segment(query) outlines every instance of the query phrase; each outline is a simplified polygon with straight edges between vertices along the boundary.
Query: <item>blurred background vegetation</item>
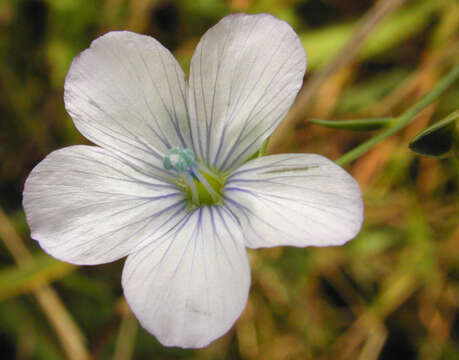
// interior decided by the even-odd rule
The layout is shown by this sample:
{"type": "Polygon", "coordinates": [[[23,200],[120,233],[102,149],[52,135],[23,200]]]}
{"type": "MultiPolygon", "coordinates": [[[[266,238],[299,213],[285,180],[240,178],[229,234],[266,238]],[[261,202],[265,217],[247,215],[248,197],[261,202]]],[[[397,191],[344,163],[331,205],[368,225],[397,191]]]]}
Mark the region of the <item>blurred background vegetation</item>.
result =
{"type": "Polygon", "coordinates": [[[343,247],[297,249],[289,247],[250,251],[253,281],[248,306],[232,331],[208,347],[199,351],[165,348],[138,325],[123,300],[120,278],[124,260],[101,266],[77,267],[49,258],[30,237],[21,204],[23,184],[30,170],[49,152],[68,145],[88,143],[75,128],[63,105],[63,82],[72,59],[96,37],[110,30],[126,29],[154,36],[176,55],[186,72],[194,49],[202,34],[228,12],[267,12],[289,22],[301,36],[310,60],[303,93],[313,89],[309,97],[299,97],[301,111],[273,136],[270,152],[317,152],[335,159],[375,134],[371,132],[357,133],[329,129],[308,123],[308,118],[334,119],[398,115],[434,86],[458,58],[459,3],[455,0],[192,0],[96,0],[0,0],[0,353],[2,359],[312,359],[459,359],[459,245],[458,202],[459,168],[457,160],[422,157],[411,152],[407,146],[417,133],[458,108],[459,86],[457,81],[433,104],[424,110],[409,126],[346,167],[361,184],[366,204],[365,226],[357,238],[343,247]],[[383,3],[395,5],[378,22],[369,20],[368,14],[383,3]],[[359,29],[363,37],[351,43],[359,29]]]}

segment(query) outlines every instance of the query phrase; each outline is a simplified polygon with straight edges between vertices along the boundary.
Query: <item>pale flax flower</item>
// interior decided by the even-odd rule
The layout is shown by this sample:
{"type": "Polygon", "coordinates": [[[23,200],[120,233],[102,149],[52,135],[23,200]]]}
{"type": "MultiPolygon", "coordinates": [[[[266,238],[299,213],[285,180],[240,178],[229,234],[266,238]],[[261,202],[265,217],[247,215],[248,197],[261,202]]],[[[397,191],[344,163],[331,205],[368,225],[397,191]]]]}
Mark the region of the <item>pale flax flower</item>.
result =
{"type": "Polygon", "coordinates": [[[258,157],[249,161],[286,114],[301,86],[306,66],[306,55],[299,38],[288,24],[270,15],[238,15],[226,16],[202,37],[192,58],[188,83],[183,71],[169,51],[153,38],[125,31],[106,33],[73,60],[65,82],[65,106],[79,131],[98,146],[71,146],[53,152],[34,168],[25,184],[23,204],[32,236],[47,253],[60,260],[76,264],[102,264],[127,256],[122,276],[122,284],[127,302],[143,327],[156,336],[166,346],[203,347],[228,331],[245,308],[250,285],[250,270],[246,249],[287,245],[298,247],[340,245],[354,237],[361,227],[363,212],[361,193],[355,180],[341,168],[322,156],[307,154],[287,154],[258,157]]]}

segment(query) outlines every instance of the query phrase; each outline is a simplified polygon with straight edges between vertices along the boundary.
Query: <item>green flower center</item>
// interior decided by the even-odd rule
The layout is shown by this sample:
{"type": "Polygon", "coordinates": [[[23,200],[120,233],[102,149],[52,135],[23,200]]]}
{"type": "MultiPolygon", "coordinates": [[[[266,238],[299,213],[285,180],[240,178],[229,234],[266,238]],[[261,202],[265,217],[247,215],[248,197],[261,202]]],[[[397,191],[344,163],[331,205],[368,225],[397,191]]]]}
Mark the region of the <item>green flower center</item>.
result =
{"type": "Polygon", "coordinates": [[[225,176],[207,168],[204,164],[196,160],[194,152],[190,149],[183,149],[179,147],[173,147],[163,159],[163,165],[165,169],[173,171],[177,173],[177,177],[174,182],[183,192],[188,203],[189,210],[197,208],[201,206],[209,206],[221,204],[223,193],[223,189],[226,178],[225,176]]]}
{"type": "Polygon", "coordinates": [[[197,196],[193,194],[193,185],[190,186],[189,184],[184,188],[184,192],[191,208],[195,208],[204,205],[212,206],[221,203],[223,193],[224,179],[222,178],[219,179],[215,174],[211,174],[201,171],[201,175],[205,180],[204,182],[197,177],[193,177],[192,182],[193,180],[197,195],[197,196]]]}

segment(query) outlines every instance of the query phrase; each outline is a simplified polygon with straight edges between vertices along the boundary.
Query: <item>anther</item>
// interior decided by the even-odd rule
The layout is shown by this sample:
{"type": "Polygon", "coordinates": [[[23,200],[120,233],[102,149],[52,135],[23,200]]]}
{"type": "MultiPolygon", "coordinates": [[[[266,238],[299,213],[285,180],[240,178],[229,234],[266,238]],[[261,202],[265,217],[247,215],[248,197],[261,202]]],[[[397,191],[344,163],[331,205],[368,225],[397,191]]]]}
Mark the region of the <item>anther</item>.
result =
{"type": "Polygon", "coordinates": [[[179,147],[173,147],[169,152],[163,159],[163,165],[166,170],[173,170],[179,173],[182,173],[190,170],[195,163],[196,159],[194,152],[190,149],[183,149],[179,147]]]}

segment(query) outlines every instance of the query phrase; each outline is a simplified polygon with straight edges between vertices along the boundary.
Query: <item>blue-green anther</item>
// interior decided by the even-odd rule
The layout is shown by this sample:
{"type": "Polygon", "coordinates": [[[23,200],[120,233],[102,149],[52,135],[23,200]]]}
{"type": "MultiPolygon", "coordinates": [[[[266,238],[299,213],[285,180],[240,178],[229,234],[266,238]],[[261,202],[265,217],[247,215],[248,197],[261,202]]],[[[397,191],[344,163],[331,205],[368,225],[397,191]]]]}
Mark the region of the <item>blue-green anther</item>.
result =
{"type": "Polygon", "coordinates": [[[184,172],[189,170],[196,161],[195,153],[190,149],[183,149],[179,147],[175,147],[170,150],[168,154],[164,156],[163,161],[163,165],[165,169],[170,170],[174,170],[180,173],[184,172]]]}

